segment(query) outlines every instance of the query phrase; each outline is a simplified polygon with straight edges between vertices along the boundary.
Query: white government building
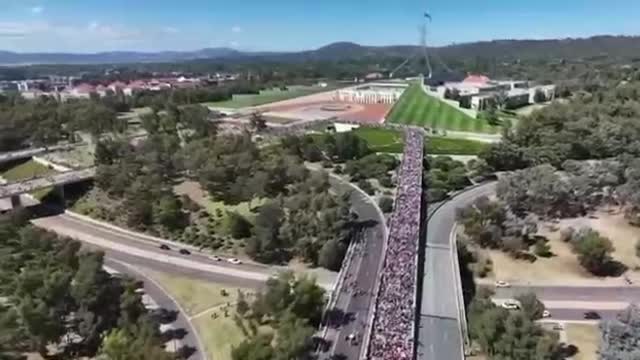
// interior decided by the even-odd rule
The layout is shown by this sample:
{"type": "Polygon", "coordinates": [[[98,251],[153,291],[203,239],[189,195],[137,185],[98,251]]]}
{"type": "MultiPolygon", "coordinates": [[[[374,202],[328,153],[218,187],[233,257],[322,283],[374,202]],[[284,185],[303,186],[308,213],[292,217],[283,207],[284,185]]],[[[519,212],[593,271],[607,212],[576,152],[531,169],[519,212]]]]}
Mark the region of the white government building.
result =
{"type": "Polygon", "coordinates": [[[342,102],[366,104],[392,104],[398,101],[404,91],[408,88],[408,84],[404,83],[372,83],[369,84],[353,88],[337,90],[334,96],[334,100],[342,102]]]}

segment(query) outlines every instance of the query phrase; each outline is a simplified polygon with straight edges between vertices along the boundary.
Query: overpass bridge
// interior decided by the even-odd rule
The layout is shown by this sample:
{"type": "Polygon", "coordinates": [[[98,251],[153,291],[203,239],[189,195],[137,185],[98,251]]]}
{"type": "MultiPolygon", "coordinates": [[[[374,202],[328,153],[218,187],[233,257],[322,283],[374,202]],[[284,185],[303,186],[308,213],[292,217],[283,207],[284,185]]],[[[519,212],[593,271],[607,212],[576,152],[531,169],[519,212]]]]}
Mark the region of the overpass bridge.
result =
{"type": "Polygon", "coordinates": [[[8,183],[0,185],[0,199],[5,198],[11,198],[13,207],[20,205],[20,195],[33,192],[44,188],[55,187],[60,188],[65,185],[89,180],[94,178],[96,173],[96,168],[93,167],[83,169],[64,172],[30,179],[17,182],[8,183]]]}

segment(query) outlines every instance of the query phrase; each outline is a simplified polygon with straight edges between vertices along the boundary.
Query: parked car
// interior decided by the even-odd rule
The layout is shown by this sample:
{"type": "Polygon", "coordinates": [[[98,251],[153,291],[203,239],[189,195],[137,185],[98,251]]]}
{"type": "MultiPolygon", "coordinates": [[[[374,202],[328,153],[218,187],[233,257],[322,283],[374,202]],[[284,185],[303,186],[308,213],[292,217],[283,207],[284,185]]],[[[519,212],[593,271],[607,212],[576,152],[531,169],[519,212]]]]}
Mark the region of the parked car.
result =
{"type": "Polygon", "coordinates": [[[159,247],[160,249],[165,250],[171,250],[171,249],[168,245],[164,244],[161,244],[159,247]]]}
{"type": "Polygon", "coordinates": [[[242,264],[242,261],[238,260],[240,259],[235,258],[231,258],[227,260],[230,263],[235,265],[239,265],[242,264]]]}
{"type": "Polygon", "coordinates": [[[189,255],[192,253],[189,250],[185,249],[180,249],[179,252],[180,254],[185,255],[189,255]]]}
{"type": "Polygon", "coordinates": [[[550,312],[548,310],[544,310],[542,314],[542,318],[547,318],[551,316],[550,312]]]}
{"type": "Polygon", "coordinates": [[[511,286],[508,282],[504,281],[496,281],[495,283],[495,287],[498,288],[509,288],[511,286]]]}
{"type": "Polygon", "coordinates": [[[594,320],[601,319],[601,318],[600,314],[595,311],[588,311],[584,313],[584,317],[585,319],[594,320]]]}

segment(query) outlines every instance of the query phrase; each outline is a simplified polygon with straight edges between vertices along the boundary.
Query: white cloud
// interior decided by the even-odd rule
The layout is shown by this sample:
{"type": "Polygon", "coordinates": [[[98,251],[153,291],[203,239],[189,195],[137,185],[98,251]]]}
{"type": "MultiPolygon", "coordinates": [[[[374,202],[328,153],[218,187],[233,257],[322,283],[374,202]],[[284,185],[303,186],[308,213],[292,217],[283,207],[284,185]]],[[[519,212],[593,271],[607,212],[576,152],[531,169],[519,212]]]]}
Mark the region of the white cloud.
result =
{"type": "Polygon", "coordinates": [[[0,22],[0,37],[23,37],[31,35],[36,33],[49,31],[50,26],[45,22],[0,22]]]}
{"type": "Polygon", "coordinates": [[[241,33],[243,31],[242,27],[236,25],[231,28],[231,31],[234,33],[241,33]]]}
{"type": "Polygon", "coordinates": [[[30,9],[31,13],[36,14],[41,14],[44,10],[45,9],[41,6],[35,6],[30,9]]]}
{"type": "Polygon", "coordinates": [[[239,47],[240,43],[239,45],[239,42],[235,41],[230,41],[229,44],[230,47],[235,48],[239,47]]]}

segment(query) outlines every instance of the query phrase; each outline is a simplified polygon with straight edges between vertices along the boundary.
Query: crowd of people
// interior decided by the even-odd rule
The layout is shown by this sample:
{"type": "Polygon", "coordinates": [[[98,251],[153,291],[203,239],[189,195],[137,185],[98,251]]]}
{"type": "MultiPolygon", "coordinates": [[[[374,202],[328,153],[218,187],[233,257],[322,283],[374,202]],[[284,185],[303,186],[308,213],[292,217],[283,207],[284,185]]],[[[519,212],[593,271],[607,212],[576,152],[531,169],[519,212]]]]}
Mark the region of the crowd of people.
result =
{"type": "Polygon", "coordinates": [[[398,178],[398,190],[395,202],[394,211],[390,220],[389,234],[383,267],[380,274],[380,283],[375,304],[373,325],[369,348],[369,358],[376,360],[408,360],[413,358],[415,301],[417,280],[417,257],[420,233],[423,157],[423,132],[418,129],[407,129],[405,136],[405,148],[398,178]]]}

